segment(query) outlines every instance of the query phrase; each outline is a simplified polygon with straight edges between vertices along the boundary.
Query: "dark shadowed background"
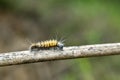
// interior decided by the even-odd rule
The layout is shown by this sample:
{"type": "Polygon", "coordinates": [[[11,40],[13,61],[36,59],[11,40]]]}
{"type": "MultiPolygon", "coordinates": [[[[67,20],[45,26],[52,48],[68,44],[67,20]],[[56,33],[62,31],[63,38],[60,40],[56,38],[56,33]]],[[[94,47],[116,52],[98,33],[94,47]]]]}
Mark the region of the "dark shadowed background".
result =
{"type": "MultiPolygon", "coordinates": [[[[57,35],[58,40],[63,37],[65,37],[65,46],[70,46],[75,45],[73,46],[82,45],[95,44],[120,42],[120,7],[120,1],[118,0],[0,0],[0,53],[2,53],[14,51],[27,50],[32,42],[35,42],[43,40],[52,39],[56,37],[57,35]]],[[[4,67],[0,67],[0,80],[120,80],[120,56],[118,55],[116,56],[112,56],[88,58],[80,59],[62,60],[58,61],[42,62],[30,64],[18,65],[4,67]]]]}

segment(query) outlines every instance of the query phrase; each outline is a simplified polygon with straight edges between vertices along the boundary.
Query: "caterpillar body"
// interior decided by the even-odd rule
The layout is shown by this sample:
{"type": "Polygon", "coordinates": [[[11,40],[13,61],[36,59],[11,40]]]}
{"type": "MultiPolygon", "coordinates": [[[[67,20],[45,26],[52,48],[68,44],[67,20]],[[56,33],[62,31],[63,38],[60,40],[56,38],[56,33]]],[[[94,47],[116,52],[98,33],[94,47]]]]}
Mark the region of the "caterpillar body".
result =
{"type": "Polygon", "coordinates": [[[57,50],[63,50],[64,45],[62,41],[58,41],[54,39],[52,40],[48,40],[35,43],[32,44],[29,49],[31,50],[29,51],[33,51],[46,50],[52,49],[57,50]]]}

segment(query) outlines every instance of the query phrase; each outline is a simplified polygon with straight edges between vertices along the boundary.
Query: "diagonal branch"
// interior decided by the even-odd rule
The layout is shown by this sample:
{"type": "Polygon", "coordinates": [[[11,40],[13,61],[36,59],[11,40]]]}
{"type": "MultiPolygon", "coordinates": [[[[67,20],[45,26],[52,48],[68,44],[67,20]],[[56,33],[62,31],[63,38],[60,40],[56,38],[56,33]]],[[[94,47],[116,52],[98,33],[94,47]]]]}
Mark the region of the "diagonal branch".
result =
{"type": "Polygon", "coordinates": [[[115,55],[119,55],[120,53],[120,43],[112,43],[108,44],[100,44],[92,45],[80,46],[64,47],[64,51],[52,50],[43,50],[36,52],[30,52],[29,50],[27,51],[20,51],[16,52],[2,53],[0,55],[0,66],[7,66],[12,65],[23,64],[28,63],[41,62],[45,61],[60,60],[67,59],[82,58],[90,57],[103,56],[115,55]]]}

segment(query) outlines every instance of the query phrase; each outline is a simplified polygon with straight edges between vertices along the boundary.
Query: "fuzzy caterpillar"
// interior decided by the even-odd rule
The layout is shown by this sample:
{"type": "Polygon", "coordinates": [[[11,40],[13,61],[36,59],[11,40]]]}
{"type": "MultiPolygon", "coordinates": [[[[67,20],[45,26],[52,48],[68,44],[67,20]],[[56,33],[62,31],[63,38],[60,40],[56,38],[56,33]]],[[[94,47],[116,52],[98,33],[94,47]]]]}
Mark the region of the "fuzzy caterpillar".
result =
{"type": "Polygon", "coordinates": [[[29,51],[33,51],[46,50],[52,49],[57,50],[55,49],[59,50],[63,50],[64,45],[62,41],[58,41],[54,39],[52,40],[48,40],[35,43],[32,44],[29,49],[31,50],[29,51]]]}

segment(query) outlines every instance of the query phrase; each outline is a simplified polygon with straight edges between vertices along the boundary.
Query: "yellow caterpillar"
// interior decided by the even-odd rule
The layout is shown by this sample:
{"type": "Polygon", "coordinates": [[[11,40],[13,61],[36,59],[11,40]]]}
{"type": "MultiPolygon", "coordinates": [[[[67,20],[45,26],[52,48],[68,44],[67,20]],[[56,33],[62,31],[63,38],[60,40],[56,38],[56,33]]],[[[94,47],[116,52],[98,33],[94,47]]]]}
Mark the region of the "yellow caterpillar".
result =
{"type": "Polygon", "coordinates": [[[52,40],[48,40],[35,43],[33,43],[30,47],[30,51],[36,51],[43,50],[56,49],[63,50],[64,44],[63,45],[62,41],[58,41],[54,39],[52,40]]]}

